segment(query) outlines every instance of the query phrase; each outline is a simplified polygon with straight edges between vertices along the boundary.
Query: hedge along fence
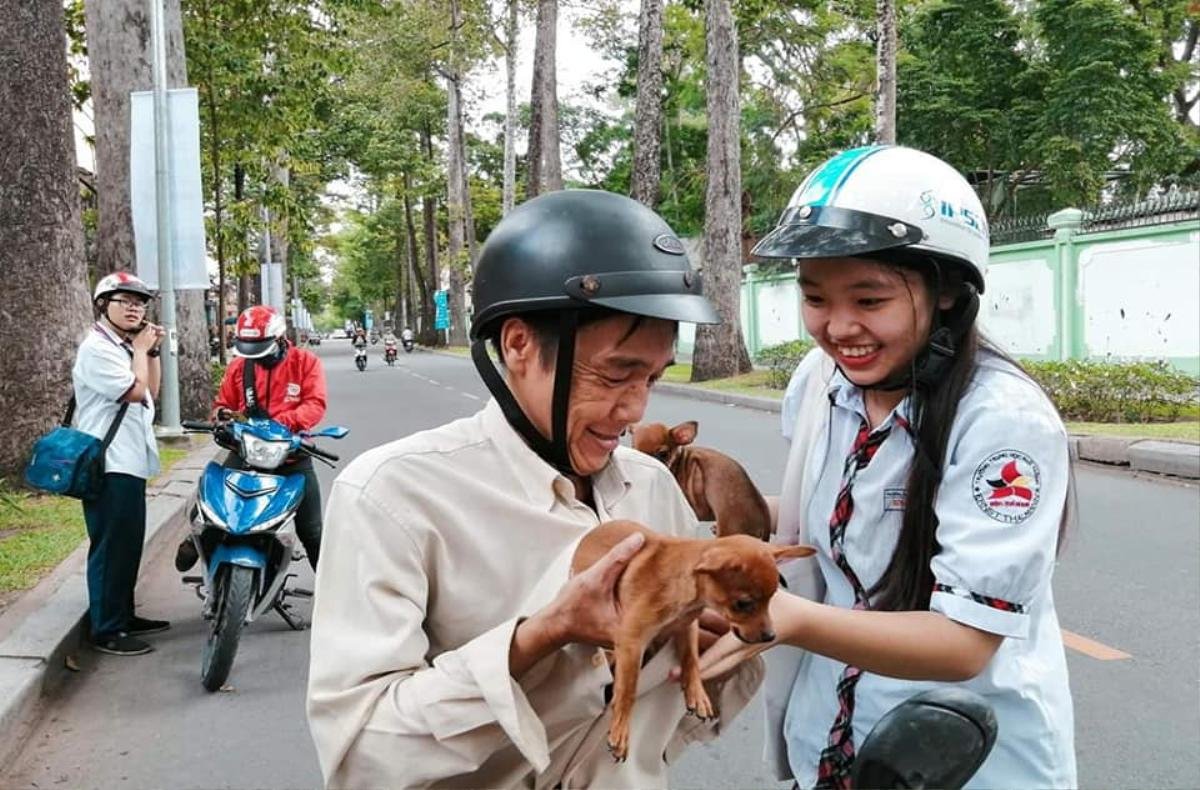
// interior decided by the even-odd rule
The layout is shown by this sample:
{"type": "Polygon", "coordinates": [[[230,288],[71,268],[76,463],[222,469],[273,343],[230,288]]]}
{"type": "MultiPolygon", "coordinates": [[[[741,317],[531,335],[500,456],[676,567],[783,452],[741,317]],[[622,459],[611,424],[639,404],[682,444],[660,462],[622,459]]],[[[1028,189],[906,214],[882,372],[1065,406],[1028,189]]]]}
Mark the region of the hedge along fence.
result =
{"type": "MultiPolygon", "coordinates": [[[[1064,419],[1093,422],[1122,422],[1139,423],[1173,421],[1186,417],[1194,418],[1200,415],[1197,399],[1200,380],[1177,370],[1165,362],[1139,362],[1121,363],[1072,360],[1059,362],[1025,361],[1021,365],[1046,390],[1064,419]]],[[[796,340],[762,349],[755,361],[768,368],[768,387],[784,390],[797,365],[814,345],[808,341],[796,340]]]]}

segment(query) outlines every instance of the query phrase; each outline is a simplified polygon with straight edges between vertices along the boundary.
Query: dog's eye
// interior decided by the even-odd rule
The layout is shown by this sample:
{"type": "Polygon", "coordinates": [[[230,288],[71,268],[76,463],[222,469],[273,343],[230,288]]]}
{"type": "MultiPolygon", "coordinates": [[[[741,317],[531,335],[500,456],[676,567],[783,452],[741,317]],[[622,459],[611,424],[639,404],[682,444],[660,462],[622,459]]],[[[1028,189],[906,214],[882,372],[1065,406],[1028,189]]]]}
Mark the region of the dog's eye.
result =
{"type": "Polygon", "coordinates": [[[753,611],[755,607],[755,600],[748,598],[744,598],[736,601],[733,608],[736,612],[743,613],[749,613],[753,611]]]}

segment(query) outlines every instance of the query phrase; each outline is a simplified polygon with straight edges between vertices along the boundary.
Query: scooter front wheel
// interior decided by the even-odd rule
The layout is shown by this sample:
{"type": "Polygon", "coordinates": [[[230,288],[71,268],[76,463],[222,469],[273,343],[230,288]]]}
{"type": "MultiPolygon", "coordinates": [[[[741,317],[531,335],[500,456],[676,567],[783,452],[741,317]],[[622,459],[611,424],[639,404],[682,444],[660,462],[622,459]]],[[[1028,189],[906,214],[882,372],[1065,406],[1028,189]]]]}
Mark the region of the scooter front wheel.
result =
{"type": "Polygon", "coordinates": [[[205,689],[211,692],[219,690],[228,678],[237,651],[241,633],[254,591],[255,573],[253,569],[229,564],[222,573],[215,592],[217,596],[217,609],[210,634],[204,648],[202,658],[202,683],[205,689]]]}

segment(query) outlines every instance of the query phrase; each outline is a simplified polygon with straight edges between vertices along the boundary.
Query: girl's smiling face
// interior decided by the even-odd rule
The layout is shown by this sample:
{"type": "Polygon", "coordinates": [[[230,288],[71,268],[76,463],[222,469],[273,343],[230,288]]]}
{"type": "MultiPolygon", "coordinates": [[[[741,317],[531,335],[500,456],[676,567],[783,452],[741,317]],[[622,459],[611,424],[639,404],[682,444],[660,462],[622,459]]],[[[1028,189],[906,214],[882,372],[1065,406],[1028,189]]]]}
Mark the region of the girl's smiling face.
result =
{"type": "Polygon", "coordinates": [[[801,261],[799,273],[803,299],[802,314],[806,329],[820,347],[834,359],[851,382],[861,387],[877,384],[908,367],[926,342],[930,331],[932,309],[929,289],[917,272],[862,258],[827,258],[801,261]]]}

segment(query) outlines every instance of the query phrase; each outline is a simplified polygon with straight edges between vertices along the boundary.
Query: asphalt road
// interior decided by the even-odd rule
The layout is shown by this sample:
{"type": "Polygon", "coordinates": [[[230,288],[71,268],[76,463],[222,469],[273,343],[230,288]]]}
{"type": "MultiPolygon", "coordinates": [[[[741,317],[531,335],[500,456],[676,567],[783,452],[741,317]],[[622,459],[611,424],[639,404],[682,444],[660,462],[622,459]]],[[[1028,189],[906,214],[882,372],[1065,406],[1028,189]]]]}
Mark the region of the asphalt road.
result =
{"type": "MultiPolygon", "coordinates": [[[[174,540],[145,559],[138,597],[146,614],[172,619],[173,629],[150,638],[158,650],[144,657],[118,658],[83,652],[81,672],[70,678],[18,759],[0,777],[2,788],[291,788],[320,786],[320,776],[304,717],[303,698],[307,669],[307,632],[292,632],[273,614],[256,622],[244,633],[228,691],[209,695],[199,685],[199,663],[204,634],[198,601],[171,566],[174,540]]],[[[1196,672],[1200,633],[1200,493],[1196,487],[1083,464],[1077,468],[1080,516],[1057,571],[1055,587],[1062,627],[1091,641],[1069,651],[1082,787],[1200,788],[1200,683],[1196,672]],[[1095,656],[1129,655],[1103,661],[1095,656]]],[[[351,428],[346,440],[325,443],[347,460],[367,448],[476,411],[484,404],[485,392],[468,360],[420,352],[403,356],[392,370],[382,365],[381,346],[372,347],[369,369],[358,374],[346,341],[327,341],[320,349],[329,379],[329,423],[351,428]]],[[[764,491],[778,492],[785,458],[776,415],[660,394],[654,396],[647,418],[671,422],[698,419],[701,443],[722,449],[740,459],[764,491]]],[[[776,787],[760,764],[761,721],[754,715],[737,720],[719,743],[693,748],[673,769],[673,786],[690,788],[776,787]]],[[[336,472],[322,467],[318,473],[326,494],[336,472]]]]}

